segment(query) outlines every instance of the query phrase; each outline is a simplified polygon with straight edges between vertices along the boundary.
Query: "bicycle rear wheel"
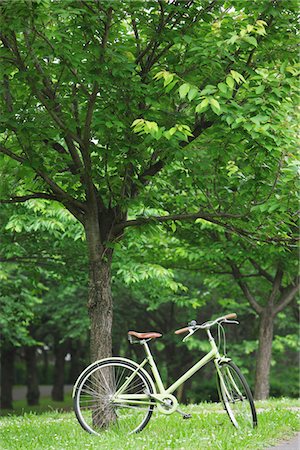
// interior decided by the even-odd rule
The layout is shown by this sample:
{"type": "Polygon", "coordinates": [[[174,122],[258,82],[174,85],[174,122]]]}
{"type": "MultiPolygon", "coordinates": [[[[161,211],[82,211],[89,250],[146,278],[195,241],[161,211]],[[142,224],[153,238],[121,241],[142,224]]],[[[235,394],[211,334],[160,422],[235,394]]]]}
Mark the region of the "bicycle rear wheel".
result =
{"type": "Polygon", "coordinates": [[[217,381],[220,398],[227,413],[232,423],[236,428],[243,429],[252,428],[257,426],[257,415],[252,395],[246,380],[236,365],[231,361],[219,364],[217,371],[217,381]]]}
{"type": "Polygon", "coordinates": [[[89,371],[84,373],[79,380],[74,397],[74,408],[76,416],[81,426],[88,432],[92,434],[98,435],[105,429],[111,426],[117,426],[122,432],[129,433],[139,432],[146,426],[150,419],[153,412],[154,404],[149,398],[153,391],[151,384],[141,370],[136,372],[136,366],[126,361],[110,359],[111,360],[100,361],[91,366],[89,371]],[[122,390],[123,397],[118,397],[117,392],[124,386],[122,390]],[[137,395],[137,399],[131,398],[131,400],[126,399],[126,395],[132,396],[137,395]],[[138,395],[145,397],[143,400],[139,400],[138,395]]]}

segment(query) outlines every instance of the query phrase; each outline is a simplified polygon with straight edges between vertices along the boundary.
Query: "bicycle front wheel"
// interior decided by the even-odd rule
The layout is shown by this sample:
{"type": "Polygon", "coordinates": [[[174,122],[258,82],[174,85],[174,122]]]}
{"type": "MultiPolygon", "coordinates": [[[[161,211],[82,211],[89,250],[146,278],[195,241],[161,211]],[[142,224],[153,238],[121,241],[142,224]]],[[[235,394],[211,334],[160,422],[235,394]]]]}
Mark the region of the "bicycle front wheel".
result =
{"type": "Polygon", "coordinates": [[[150,400],[153,389],[149,381],[142,371],[136,371],[136,365],[121,360],[111,359],[109,360],[99,361],[92,365],[87,373],[85,371],[79,380],[74,397],[74,408],[77,419],[83,428],[88,432],[92,434],[98,435],[105,429],[111,426],[119,428],[121,432],[130,433],[139,432],[146,426],[151,417],[154,407],[154,403],[150,400]]]}
{"type": "Polygon", "coordinates": [[[217,381],[220,398],[227,413],[232,423],[236,428],[243,429],[252,428],[257,426],[257,416],[253,399],[250,389],[244,377],[236,365],[231,361],[219,364],[217,370],[217,381]]]}

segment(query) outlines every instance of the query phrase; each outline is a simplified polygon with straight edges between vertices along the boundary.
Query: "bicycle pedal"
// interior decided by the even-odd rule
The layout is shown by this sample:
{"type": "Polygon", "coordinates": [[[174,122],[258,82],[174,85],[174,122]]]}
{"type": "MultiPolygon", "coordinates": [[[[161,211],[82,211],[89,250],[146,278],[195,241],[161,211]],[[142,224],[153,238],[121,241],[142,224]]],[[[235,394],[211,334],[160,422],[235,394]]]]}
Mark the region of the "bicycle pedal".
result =
{"type": "Polygon", "coordinates": [[[190,414],[184,414],[183,417],[183,419],[188,419],[192,418],[192,415],[190,414]]]}

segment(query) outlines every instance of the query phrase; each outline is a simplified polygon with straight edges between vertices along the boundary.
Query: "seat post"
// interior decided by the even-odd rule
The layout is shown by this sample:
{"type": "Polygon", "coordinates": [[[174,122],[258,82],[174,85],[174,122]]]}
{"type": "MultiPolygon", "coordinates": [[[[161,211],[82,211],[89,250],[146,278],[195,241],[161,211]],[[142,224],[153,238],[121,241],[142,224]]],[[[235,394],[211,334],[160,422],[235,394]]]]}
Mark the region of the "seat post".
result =
{"type": "Polygon", "coordinates": [[[147,358],[148,360],[153,359],[153,357],[151,353],[150,349],[147,343],[148,341],[149,340],[144,340],[141,342],[145,349],[145,354],[146,352],[147,358]]]}
{"type": "Polygon", "coordinates": [[[160,375],[153,357],[151,353],[150,349],[147,343],[147,340],[145,340],[141,343],[144,345],[147,358],[149,363],[155,380],[159,391],[160,393],[164,393],[165,391],[160,375]]]}

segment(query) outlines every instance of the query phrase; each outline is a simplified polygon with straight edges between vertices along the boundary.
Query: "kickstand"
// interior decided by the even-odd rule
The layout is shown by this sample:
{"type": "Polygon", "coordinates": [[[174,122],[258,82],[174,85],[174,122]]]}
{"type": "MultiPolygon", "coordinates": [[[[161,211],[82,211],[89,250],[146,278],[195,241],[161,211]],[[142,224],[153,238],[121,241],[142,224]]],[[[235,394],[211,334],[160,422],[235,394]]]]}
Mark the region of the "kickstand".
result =
{"type": "Polygon", "coordinates": [[[175,411],[178,412],[183,418],[184,419],[189,419],[193,416],[191,414],[185,413],[181,411],[178,409],[175,411]]]}

